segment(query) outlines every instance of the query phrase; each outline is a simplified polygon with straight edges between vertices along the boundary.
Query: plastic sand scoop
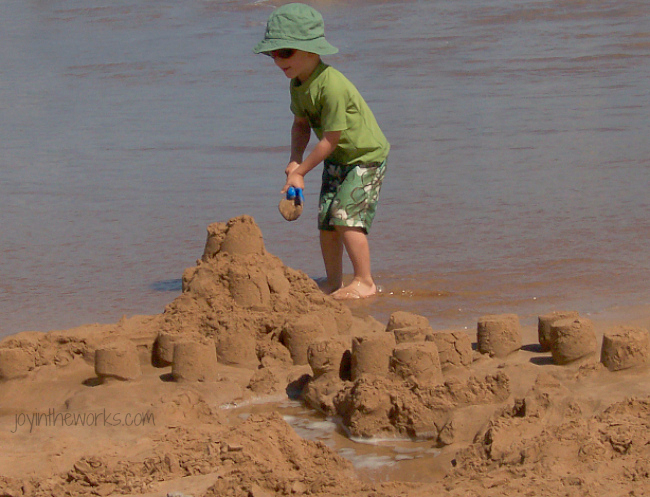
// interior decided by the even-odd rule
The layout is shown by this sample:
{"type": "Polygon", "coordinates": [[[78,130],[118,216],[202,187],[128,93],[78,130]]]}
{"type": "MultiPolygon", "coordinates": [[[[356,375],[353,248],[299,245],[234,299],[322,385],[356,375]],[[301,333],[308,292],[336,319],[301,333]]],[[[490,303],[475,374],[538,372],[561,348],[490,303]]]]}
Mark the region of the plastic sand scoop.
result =
{"type": "Polygon", "coordinates": [[[281,214],[287,221],[292,221],[298,219],[302,213],[303,209],[304,199],[303,190],[300,188],[295,188],[291,186],[288,189],[286,193],[286,197],[281,200],[278,207],[281,214]]]}

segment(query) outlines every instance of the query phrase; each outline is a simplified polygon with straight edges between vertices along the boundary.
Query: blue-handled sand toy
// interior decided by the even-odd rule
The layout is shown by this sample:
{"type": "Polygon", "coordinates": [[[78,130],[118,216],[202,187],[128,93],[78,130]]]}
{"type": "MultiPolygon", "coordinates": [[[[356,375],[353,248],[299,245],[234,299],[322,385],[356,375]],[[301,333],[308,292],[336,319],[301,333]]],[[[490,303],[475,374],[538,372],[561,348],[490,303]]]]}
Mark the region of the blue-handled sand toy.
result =
{"type": "Polygon", "coordinates": [[[296,220],[301,214],[303,209],[304,199],[303,190],[300,188],[295,188],[292,186],[287,189],[286,198],[282,199],[279,204],[279,210],[281,214],[286,220],[291,221],[296,220]]]}

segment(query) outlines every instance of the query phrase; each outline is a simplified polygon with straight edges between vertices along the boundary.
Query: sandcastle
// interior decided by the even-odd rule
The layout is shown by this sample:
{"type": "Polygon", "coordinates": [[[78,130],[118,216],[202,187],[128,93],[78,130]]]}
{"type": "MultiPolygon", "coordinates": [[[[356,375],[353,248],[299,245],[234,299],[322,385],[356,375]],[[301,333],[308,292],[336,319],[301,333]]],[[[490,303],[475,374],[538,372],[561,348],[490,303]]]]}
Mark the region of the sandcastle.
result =
{"type": "Polygon", "coordinates": [[[440,364],[443,371],[448,369],[457,367],[462,368],[467,367],[474,361],[474,354],[471,341],[469,335],[462,331],[453,331],[449,332],[435,332],[426,336],[426,341],[431,341],[435,343],[438,350],[440,364]]]}
{"type": "MultiPolygon", "coordinates": [[[[538,316],[538,336],[542,351],[551,351],[553,362],[559,365],[565,365],[590,359],[596,356],[597,344],[593,323],[588,319],[580,317],[577,311],[557,311],[538,316]]],[[[604,332],[600,353],[600,362],[612,372],[647,365],[650,361],[650,336],[647,330],[643,328],[624,326],[620,326],[604,332]]]]}
{"type": "Polygon", "coordinates": [[[320,338],[325,336],[325,330],[321,322],[308,316],[302,316],[295,320],[286,324],[282,329],[280,339],[281,341],[289,351],[294,364],[299,365],[308,364],[308,349],[311,343],[320,338]]]}
{"type": "Polygon", "coordinates": [[[443,378],[438,349],[434,342],[429,341],[422,343],[403,343],[396,346],[393,350],[390,360],[390,369],[397,375],[406,380],[410,380],[422,384],[435,385],[443,383],[443,378]]]}
{"type": "Polygon", "coordinates": [[[553,322],[551,326],[551,349],[553,360],[556,364],[567,364],[577,360],[587,358],[596,352],[597,344],[592,322],[588,319],[578,317],[562,319],[553,322]]]}
{"type": "Polygon", "coordinates": [[[214,343],[188,342],[181,341],[175,344],[172,365],[172,376],[175,381],[215,381],[218,379],[217,368],[217,358],[214,343]]]}
{"type": "MultiPolygon", "coordinates": [[[[108,405],[121,406],[137,401],[162,424],[123,438],[110,431],[106,436],[120,445],[93,445],[90,458],[71,459],[57,475],[3,478],[0,474],[0,491],[12,495],[105,495],[138,491],[157,481],[212,474],[213,489],[205,495],[234,495],[235,490],[257,496],[271,495],[269,488],[279,488],[284,495],[330,492],[334,453],[323,444],[300,440],[276,412],[273,420],[253,414],[246,425],[258,425],[252,434],[230,434],[225,407],[239,406],[240,400],[267,401],[288,395],[338,419],[349,436],[429,440],[426,445],[453,457],[460,468],[484,467],[496,496],[503,483],[561,452],[560,460],[550,459],[562,474],[551,491],[566,487],[565,453],[591,465],[597,455],[607,469],[614,458],[630,463],[620,471],[626,483],[644,457],[648,404],[631,400],[614,407],[621,412],[608,423],[602,415],[592,419],[583,409],[594,408],[589,381],[610,377],[635,383],[648,365],[650,343],[646,329],[627,327],[604,331],[599,365],[594,359],[597,346],[593,323],[574,312],[555,312],[538,316],[539,346],[522,342],[518,315],[511,314],[479,316],[475,331],[434,329],[427,318],[400,310],[391,314],[387,324],[353,315],[347,307],[322,294],[307,275],[289,268],[265,251],[259,230],[250,217],[210,225],[203,258],[183,273],[183,293],[158,316],[135,316],[116,323],[48,333],[25,332],[0,341],[0,386],[10,392],[37,385],[39,394],[61,375],[67,382],[60,405],[73,412],[108,405]],[[277,461],[285,461],[290,474],[279,487],[250,487],[251,480],[276,485],[277,461]],[[125,438],[132,438],[135,445],[131,455],[105,456],[123,450],[125,438]],[[589,393],[586,403],[568,390],[572,381],[589,393]],[[620,430],[631,421],[638,421],[631,439],[620,430]],[[256,456],[267,456],[266,452],[275,452],[262,469],[256,456]],[[294,449],[313,448],[304,458],[297,458],[294,449]],[[567,421],[557,437],[553,431],[561,418],[567,421]],[[237,480],[246,466],[248,480],[237,480]],[[532,388],[526,375],[538,376],[532,388]],[[288,435],[280,447],[277,434],[288,435]],[[227,464],[237,472],[222,473],[227,464]],[[79,381],[79,390],[70,387],[72,381],[79,381]]],[[[361,494],[369,489],[346,485],[336,495],[361,494]]],[[[546,480],[550,466],[543,464],[535,477],[546,480]]],[[[22,455],[24,442],[33,441],[36,434],[15,442],[22,455]]],[[[43,465],[34,452],[24,464],[43,465]]],[[[84,439],[75,433],[63,443],[84,439]]],[[[51,444],[59,455],[64,444],[51,444]]]]}
{"type": "Polygon", "coordinates": [[[356,380],[365,375],[377,375],[384,376],[388,374],[391,354],[396,344],[394,335],[390,333],[375,333],[367,335],[354,337],[352,341],[351,366],[351,377],[352,381],[356,380]]]}
{"type": "Polygon", "coordinates": [[[634,367],[647,365],[650,360],[650,336],[647,330],[642,328],[630,327],[623,326],[608,331],[604,333],[601,353],[601,362],[611,371],[617,371],[634,367]]]}
{"type": "Polygon", "coordinates": [[[8,380],[25,377],[35,366],[34,357],[27,351],[20,348],[4,348],[0,350],[0,380],[8,380]]]}
{"type": "Polygon", "coordinates": [[[135,344],[128,340],[121,340],[99,348],[95,351],[95,372],[97,376],[101,381],[118,380],[126,381],[136,379],[142,375],[141,371],[140,362],[135,344]]]}
{"type": "Polygon", "coordinates": [[[506,357],[507,355],[520,349],[522,345],[521,330],[518,316],[514,314],[502,314],[500,315],[487,315],[479,318],[477,326],[477,335],[478,351],[491,356],[502,357],[506,357]]]}
{"type": "Polygon", "coordinates": [[[314,281],[305,274],[284,265],[281,260],[266,251],[260,229],[250,216],[241,216],[224,223],[214,223],[208,226],[204,252],[195,267],[185,269],[182,279],[182,294],[168,305],[162,315],[134,317],[113,325],[99,325],[92,330],[18,334],[0,342],[0,381],[23,377],[39,367],[50,364],[66,364],[77,356],[94,365],[99,382],[115,380],[134,381],[141,375],[141,366],[150,365],[160,368],[172,367],[171,379],[178,381],[213,381],[217,378],[216,369],[218,364],[253,369],[275,365],[308,365],[307,352],[310,341],[320,336],[347,335],[352,324],[352,314],[346,306],[322,294],[314,281]],[[286,350],[291,359],[286,363],[286,350]]]}
{"type": "MultiPolygon", "coordinates": [[[[249,390],[257,396],[281,392],[291,383],[308,405],[340,418],[351,435],[371,437],[385,435],[433,439],[443,446],[469,436],[468,418],[473,430],[489,417],[493,408],[510,395],[509,379],[505,373],[475,375],[471,367],[476,359],[503,361],[522,348],[521,328],[517,314],[484,315],[477,319],[475,351],[469,333],[461,330],[435,331],[425,317],[403,311],[392,312],[385,326],[375,321],[361,328],[348,307],[322,294],[313,280],[303,273],[285,266],[278,258],[266,252],[259,228],[250,216],[243,216],[209,226],[204,252],[194,267],[184,270],[181,295],[168,305],[162,315],[126,319],[115,325],[99,326],[94,334],[79,335],[72,331],[44,334],[28,334],[0,343],[0,380],[10,381],[24,376],[45,364],[64,364],[79,355],[94,365],[98,383],[118,381],[137,382],[145,365],[172,370],[164,378],[181,383],[208,383],[221,381],[223,367],[236,367],[251,371],[249,390]]],[[[539,316],[538,331],[541,350],[550,350],[555,365],[569,365],[594,355],[596,344],[592,323],[573,312],[555,312],[539,316]]],[[[606,334],[600,360],[612,371],[646,364],[648,353],[648,333],[631,330],[606,334]]]]}
{"type": "MultiPolygon", "coordinates": [[[[466,370],[476,358],[468,334],[458,331],[434,331],[425,317],[403,311],[392,313],[386,326],[368,333],[356,334],[347,340],[319,338],[309,346],[309,362],[314,373],[301,395],[307,404],[328,414],[338,416],[352,435],[362,437],[385,436],[403,436],[435,440],[444,445],[468,436],[460,427],[460,422],[454,411],[472,406],[491,406],[510,395],[506,375],[469,376],[467,380],[447,380],[444,372],[458,368],[466,370]]],[[[493,409],[487,407],[481,411],[483,423],[493,409]]]]}
{"type": "Polygon", "coordinates": [[[217,355],[203,362],[204,373],[198,376],[206,378],[215,377],[207,369],[218,364],[255,369],[281,364],[287,366],[285,352],[279,352],[278,347],[287,350],[293,365],[308,365],[308,348],[311,342],[320,337],[348,333],[352,320],[351,313],[347,307],[323,295],[312,280],[303,273],[287,267],[276,257],[266,252],[261,232],[251,217],[242,216],[225,223],[214,223],[209,226],[204,252],[196,267],[187,269],[183,275],[183,294],[167,306],[156,342],[153,363],[161,366],[172,365],[174,379],[182,377],[188,382],[198,374],[176,374],[178,358],[185,356],[176,349],[191,347],[203,350],[211,343],[217,355]],[[196,345],[178,344],[182,340],[191,342],[196,345]]]}
{"type": "Polygon", "coordinates": [[[578,318],[578,311],[555,311],[550,313],[538,316],[538,340],[542,351],[550,351],[552,342],[551,325],[556,321],[569,318],[578,318]]]}
{"type": "MultiPolygon", "coordinates": [[[[316,359],[310,359],[313,375],[302,396],[309,405],[328,414],[338,416],[352,435],[363,437],[399,435],[436,440],[439,446],[472,439],[494,412],[494,407],[510,395],[508,376],[504,374],[474,376],[471,372],[472,363],[482,355],[503,361],[522,348],[522,334],[518,316],[514,314],[485,315],[478,318],[476,352],[468,334],[462,331],[434,331],[425,317],[402,311],[392,313],[384,330],[352,336],[347,350],[343,340],[334,345],[321,338],[311,348],[316,359]],[[449,372],[467,371],[459,376],[446,376],[449,372]],[[346,377],[348,360],[350,369],[346,377]]],[[[539,334],[556,366],[576,367],[593,360],[596,344],[593,323],[576,312],[558,311],[539,316],[538,323],[543,332],[539,334]]],[[[628,328],[605,333],[601,361],[612,371],[647,364],[650,345],[648,331],[628,328]]],[[[536,405],[530,399],[525,409],[532,413],[536,405]]]]}
{"type": "Polygon", "coordinates": [[[344,378],[349,377],[350,365],[349,339],[341,337],[320,337],[312,341],[308,348],[308,362],[312,370],[314,380],[324,375],[334,374],[344,378]]]}

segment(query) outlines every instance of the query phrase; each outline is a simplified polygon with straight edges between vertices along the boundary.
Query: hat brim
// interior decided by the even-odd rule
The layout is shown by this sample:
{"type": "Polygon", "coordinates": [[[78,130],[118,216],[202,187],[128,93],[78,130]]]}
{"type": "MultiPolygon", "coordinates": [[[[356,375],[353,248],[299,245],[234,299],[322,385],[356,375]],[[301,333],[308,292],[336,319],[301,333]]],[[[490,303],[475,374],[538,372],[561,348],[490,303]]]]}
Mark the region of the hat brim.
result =
{"type": "Polygon", "coordinates": [[[254,47],[253,52],[257,54],[262,53],[267,53],[275,50],[284,49],[295,49],[320,55],[332,55],[338,53],[339,50],[328,42],[324,37],[311,40],[265,39],[260,42],[254,47]]]}

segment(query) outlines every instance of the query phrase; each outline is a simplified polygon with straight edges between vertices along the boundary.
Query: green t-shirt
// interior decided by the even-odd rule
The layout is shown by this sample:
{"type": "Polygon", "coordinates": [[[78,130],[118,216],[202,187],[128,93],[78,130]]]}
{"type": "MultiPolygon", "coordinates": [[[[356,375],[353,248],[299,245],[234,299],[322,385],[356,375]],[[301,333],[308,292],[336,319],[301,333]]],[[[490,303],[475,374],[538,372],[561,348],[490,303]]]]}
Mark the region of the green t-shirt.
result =
{"type": "Polygon", "coordinates": [[[341,131],[341,136],[338,144],[327,160],[344,165],[382,162],[387,158],[390,146],[369,107],[354,85],[337,70],[325,64],[321,61],[307,81],[301,84],[296,78],[292,80],[290,86],[292,113],[299,117],[306,117],[318,138],[322,139],[324,132],[341,131]]]}

